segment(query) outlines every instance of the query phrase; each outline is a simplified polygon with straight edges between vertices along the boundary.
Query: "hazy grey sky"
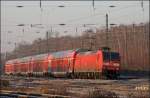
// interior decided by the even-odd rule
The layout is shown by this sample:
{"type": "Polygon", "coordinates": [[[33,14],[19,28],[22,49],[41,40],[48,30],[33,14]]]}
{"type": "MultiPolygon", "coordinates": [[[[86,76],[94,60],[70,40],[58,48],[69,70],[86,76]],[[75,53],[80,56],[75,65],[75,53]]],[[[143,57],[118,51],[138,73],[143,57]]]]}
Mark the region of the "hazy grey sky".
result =
{"type": "Polygon", "coordinates": [[[105,25],[105,16],[107,12],[109,16],[109,23],[122,24],[130,24],[135,23],[148,22],[149,20],[149,2],[145,0],[143,5],[143,10],[141,6],[141,1],[95,1],[95,11],[92,6],[92,1],[42,1],[42,12],[39,5],[39,1],[2,1],[1,4],[1,21],[2,43],[2,52],[14,50],[14,43],[18,43],[22,41],[25,41],[30,43],[37,38],[43,38],[45,37],[45,33],[47,30],[51,30],[51,26],[52,27],[54,32],[58,31],[61,35],[70,34],[72,35],[81,34],[81,32],[88,28],[104,27],[105,25]],[[41,26],[32,28],[29,26],[32,24],[42,24],[42,28],[41,26]],[[94,24],[96,25],[85,27],[83,26],[83,24],[94,24]],[[15,26],[18,24],[25,24],[25,26],[23,27],[15,26]],[[61,24],[62,23],[67,24],[64,26],[60,26],[57,24],[61,24]],[[21,8],[15,7],[19,5],[25,6],[21,8]],[[66,7],[61,8],[57,6],[63,5],[66,7]],[[108,7],[112,5],[113,5],[117,6],[113,8],[108,7]],[[77,29],[77,34],[76,31],[76,27],[77,29]],[[36,32],[40,32],[41,33],[36,33],[36,32]],[[67,30],[67,33],[63,33],[66,32],[67,30]]]}

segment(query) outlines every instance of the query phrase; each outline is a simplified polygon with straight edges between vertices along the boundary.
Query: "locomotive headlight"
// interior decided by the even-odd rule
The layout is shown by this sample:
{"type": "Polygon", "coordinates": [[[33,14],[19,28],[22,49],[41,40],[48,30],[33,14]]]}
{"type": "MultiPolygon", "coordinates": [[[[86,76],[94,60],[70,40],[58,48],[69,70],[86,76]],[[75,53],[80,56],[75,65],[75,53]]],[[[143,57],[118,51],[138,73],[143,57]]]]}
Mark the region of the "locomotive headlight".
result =
{"type": "Polygon", "coordinates": [[[110,63],[104,63],[104,65],[110,65],[110,63]]]}
{"type": "Polygon", "coordinates": [[[119,66],[121,64],[117,63],[112,64],[115,66],[119,66]]]}
{"type": "Polygon", "coordinates": [[[49,63],[51,63],[51,60],[48,60],[49,63]]]}

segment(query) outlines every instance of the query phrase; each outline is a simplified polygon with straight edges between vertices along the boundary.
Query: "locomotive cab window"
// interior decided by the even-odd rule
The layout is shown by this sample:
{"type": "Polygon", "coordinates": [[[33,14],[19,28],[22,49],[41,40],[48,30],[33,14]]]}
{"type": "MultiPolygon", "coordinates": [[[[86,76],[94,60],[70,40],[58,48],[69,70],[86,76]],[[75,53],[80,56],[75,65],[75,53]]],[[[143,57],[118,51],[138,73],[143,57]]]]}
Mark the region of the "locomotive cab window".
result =
{"type": "Polygon", "coordinates": [[[119,53],[111,52],[103,52],[103,57],[104,61],[106,61],[111,60],[112,61],[121,59],[120,58],[119,53]]]}

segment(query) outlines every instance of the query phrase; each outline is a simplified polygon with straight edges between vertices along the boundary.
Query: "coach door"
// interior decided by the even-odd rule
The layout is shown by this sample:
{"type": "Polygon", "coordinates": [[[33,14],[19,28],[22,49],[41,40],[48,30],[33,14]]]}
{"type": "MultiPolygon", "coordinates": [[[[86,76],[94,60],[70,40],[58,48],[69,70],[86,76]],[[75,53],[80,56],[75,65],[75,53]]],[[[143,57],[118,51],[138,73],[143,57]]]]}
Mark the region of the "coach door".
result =
{"type": "Polygon", "coordinates": [[[48,60],[48,74],[52,73],[51,72],[51,60],[48,60]]]}

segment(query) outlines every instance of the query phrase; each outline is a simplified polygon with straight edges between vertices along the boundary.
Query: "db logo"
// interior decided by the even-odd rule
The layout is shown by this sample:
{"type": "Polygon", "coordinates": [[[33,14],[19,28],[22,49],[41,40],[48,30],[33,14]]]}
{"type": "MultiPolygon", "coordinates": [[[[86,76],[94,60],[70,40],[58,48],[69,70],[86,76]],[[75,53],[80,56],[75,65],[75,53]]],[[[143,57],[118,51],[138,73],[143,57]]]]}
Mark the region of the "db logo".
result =
{"type": "Polygon", "coordinates": [[[141,90],[148,91],[149,89],[149,87],[147,86],[139,86],[135,87],[135,90],[141,90]]]}

